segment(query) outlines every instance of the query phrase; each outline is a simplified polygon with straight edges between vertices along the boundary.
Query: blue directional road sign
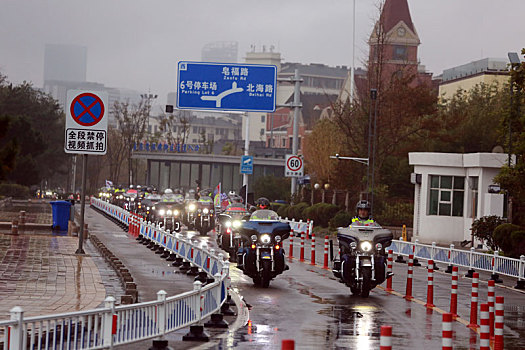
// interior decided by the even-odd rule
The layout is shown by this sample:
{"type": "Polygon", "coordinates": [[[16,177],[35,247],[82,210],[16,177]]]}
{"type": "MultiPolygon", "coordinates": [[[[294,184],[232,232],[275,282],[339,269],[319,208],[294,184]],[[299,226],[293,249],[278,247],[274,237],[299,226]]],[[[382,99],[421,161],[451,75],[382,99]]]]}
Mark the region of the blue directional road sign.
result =
{"type": "Polygon", "coordinates": [[[177,94],[177,108],[184,109],[223,110],[275,112],[277,70],[276,66],[270,65],[230,64],[180,61],[178,65],[177,94]]]}
{"type": "Polygon", "coordinates": [[[253,174],[253,156],[251,156],[243,155],[241,160],[240,173],[242,174],[246,174],[250,175],[253,174]]]}

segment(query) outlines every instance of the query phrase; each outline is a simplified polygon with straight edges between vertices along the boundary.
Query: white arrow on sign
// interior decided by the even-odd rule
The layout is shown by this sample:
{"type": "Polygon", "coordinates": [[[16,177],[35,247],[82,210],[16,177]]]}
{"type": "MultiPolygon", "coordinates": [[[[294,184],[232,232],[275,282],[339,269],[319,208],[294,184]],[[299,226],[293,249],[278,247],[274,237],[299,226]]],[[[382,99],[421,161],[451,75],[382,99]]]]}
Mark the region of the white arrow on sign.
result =
{"type": "Polygon", "coordinates": [[[243,88],[237,88],[237,84],[238,83],[234,82],[232,84],[232,88],[224,91],[219,94],[215,96],[201,96],[201,100],[205,100],[214,101],[216,102],[216,107],[219,108],[221,107],[221,103],[222,99],[223,98],[231,94],[241,92],[243,91],[243,88]]]}

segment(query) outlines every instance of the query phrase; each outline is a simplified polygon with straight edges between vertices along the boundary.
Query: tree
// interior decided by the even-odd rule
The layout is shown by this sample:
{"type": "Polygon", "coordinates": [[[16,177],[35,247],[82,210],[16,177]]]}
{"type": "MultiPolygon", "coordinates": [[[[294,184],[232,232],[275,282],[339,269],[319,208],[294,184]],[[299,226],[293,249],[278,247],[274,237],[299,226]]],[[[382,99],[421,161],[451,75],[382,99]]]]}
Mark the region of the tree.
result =
{"type": "Polygon", "coordinates": [[[160,116],[160,127],[161,135],[167,142],[171,143],[182,144],[186,144],[190,133],[191,124],[194,118],[190,111],[179,110],[174,114],[169,114],[160,116]]]}
{"type": "Polygon", "coordinates": [[[265,197],[271,200],[284,200],[288,201],[290,196],[290,182],[289,178],[277,177],[270,175],[266,176],[258,177],[254,185],[253,189],[255,198],[265,197]]]}
{"type": "MultiPolygon", "coordinates": [[[[115,147],[120,148],[127,155],[129,180],[128,185],[133,184],[132,163],[131,159],[133,146],[141,141],[146,133],[151,107],[151,99],[147,98],[143,98],[138,104],[133,104],[128,101],[124,102],[115,101],[112,107],[111,113],[113,114],[117,121],[118,128],[115,132],[120,141],[115,147]]],[[[113,166],[120,168],[120,164],[113,164],[113,166]]]]}

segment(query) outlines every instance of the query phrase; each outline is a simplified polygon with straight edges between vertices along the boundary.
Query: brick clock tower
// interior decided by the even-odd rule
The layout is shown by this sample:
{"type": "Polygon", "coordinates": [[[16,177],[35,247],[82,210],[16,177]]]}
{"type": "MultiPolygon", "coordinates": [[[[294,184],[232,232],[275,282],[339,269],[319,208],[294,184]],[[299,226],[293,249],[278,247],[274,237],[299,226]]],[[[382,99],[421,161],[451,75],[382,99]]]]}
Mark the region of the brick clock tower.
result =
{"type": "Polygon", "coordinates": [[[415,79],[411,84],[431,83],[431,75],[418,73],[418,66],[417,49],[420,44],[420,40],[411,18],[410,12],[407,0],[386,0],[383,7],[379,20],[375,24],[374,29],[369,39],[369,45],[370,49],[369,58],[369,69],[372,74],[370,78],[375,81],[378,74],[379,64],[381,64],[381,81],[385,83],[397,75],[413,75],[415,79]]]}

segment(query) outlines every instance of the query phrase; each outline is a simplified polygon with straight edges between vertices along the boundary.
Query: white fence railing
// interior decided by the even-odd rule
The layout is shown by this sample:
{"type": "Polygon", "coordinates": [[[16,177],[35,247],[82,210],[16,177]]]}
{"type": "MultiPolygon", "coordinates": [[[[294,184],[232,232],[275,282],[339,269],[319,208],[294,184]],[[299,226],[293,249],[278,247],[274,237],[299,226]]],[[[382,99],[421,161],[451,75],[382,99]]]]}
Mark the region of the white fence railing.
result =
{"type": "Polygon", "coordinates": [[[289,224],[293,232],[295,236],[296,235],[303,233],[307,233],[312,234],[313,230],[313,224],[314,224],[313,220],[301,221],[303,220],[296,221],[293,219],[289,220],[288,218],[280,218],[282,222],[285,222],[289,224]]]}
{"type": "MultiPolygon", "coordinates": [[[[192,291],[166,298],[166,291],[158,291],[157,300],[138,304],[115,306],[115,299],[111,297],[106,298],[104,308],[60,314],[24,318],[23,308],[16,306],[11,311],[11,319],[7,321],[0,321],[0,343],[4,343],[0,349],[8,350],[31,349],[100,349],[163,336],[164,334],[196,323],[200,324],[203,319],[219,311],[226,299],[229,288],[229,263],[223,259],[222,254],[216,255],[214,249],[208,250],[206,246],[197,244],[176,234],[172,234],[154,225],[141,220],[139,226],[140,233],[191,264],[200,268],[214,278],[214,282],[204,285],[198,281],[194,282],[192,291]]],[[[126,225],[130,223],[131,217],[129,213],[121,208],[97,199],[91,199],[91,205],[103,211],[126,225]]]]}
{"type": "Polygon", "coordinates": [[[473,247],[469,250],[463,250],[455,249],[453,244],[448,247],[440,247],[433,243],[430,245],[421,244],[417,241],[414,243],[401,240],[394,240],[387,250],[391,249],[397,255],[407,256],[413,254],[415,258],[427,260],[432,260],[450,265],[460,266],[490,272],[495,275],[500,274],[516,278],[520,281],[525,280],[525,255],[517,259],[499,256],[497,251],[493,254],[477,253],[473,247]]]}

